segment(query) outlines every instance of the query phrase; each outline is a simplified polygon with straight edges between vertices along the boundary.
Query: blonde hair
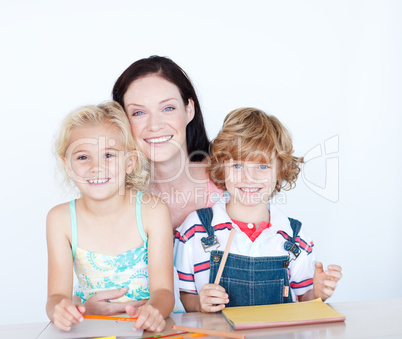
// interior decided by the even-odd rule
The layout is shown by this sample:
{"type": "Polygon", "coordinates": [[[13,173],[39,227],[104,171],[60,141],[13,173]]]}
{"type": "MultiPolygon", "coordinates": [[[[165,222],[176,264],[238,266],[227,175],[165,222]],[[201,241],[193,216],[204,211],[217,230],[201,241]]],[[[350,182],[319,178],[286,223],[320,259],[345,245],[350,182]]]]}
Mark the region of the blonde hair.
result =
{"type": "Polygon", "coordinates": [[[79,107],[70,113],[63,121],[55,142],[54,151],[59,165],[62,169],[64,181],[71,186],[73,182],[66,170],[63,159],[65,159],[70,140],[71,135],[74,128],[88,126],[93,126],[105,124],[118,130],[126,152],[135,152],[136,158],[136,162],[133,171],[125,176],[125,187],[141,190],[145,189],[148,185],[150,177],[149,166],[148,160],[137,149],[131,131],[130,125],[127,117],[122,107],[116,102],[112,101],[108,101],[97,105],[88,105],[79,107]]]}
{"type": "Polygon", "coordinates": [[[298,175],[300,171],[300,164],[303,163],[303,158],[293,156],[293,146],[291,136],[288,131],[275,116],[269,115],[259,109],[248,107],[246,108],[239,108],[232,111],[226,116],[222,128],[217,137],[213,140],[210,155],[211,166],[208,169],[210,177],[219,188],[226,189],[225,184],[225,177],[224,162],[231,159],[239,161],[250,161],[262,163],[269,163],[274,156],[277,160],[277,181],[274,194],[282,189],[289,190],[295,186],[298,175]]]}

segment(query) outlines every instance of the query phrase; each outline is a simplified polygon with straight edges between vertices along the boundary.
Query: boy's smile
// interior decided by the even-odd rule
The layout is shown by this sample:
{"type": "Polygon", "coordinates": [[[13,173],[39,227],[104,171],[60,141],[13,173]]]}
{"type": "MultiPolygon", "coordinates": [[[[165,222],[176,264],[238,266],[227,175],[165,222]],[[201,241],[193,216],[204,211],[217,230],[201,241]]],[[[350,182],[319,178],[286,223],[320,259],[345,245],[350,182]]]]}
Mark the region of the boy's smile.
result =
{"type": "Polygon", "coordinates": [[[265,209],[267,203],[271,197],[274,191],[277,179],[276,176],[276,162],[274,158],[270,164],[253,162],[229,160],[224,162],[225,170],[225,183],[227,191],[230,193],[231,197],[230,203],[233,204],[251,207],[252,206],[263,205],[265,209]]]}

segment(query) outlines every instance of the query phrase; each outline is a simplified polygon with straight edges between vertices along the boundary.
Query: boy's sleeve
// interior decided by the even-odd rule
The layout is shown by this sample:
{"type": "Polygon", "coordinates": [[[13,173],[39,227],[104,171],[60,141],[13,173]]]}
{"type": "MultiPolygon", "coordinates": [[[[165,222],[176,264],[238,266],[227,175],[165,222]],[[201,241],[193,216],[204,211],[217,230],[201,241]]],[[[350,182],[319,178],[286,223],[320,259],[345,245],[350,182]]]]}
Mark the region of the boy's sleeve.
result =
{"type": "Polygon", "coordinates": [[[191,223],[191,219],[187,218],[183,223],[176,231],[174,247],[174,261],[177,271],[179,279],[179,290],[185,292],[196,294],[197,292],[194,277],[193,245],[194,238],[193,237],[189,239],[187,237],[188,230],[193,227],[193,223],[191,223]]]}
{"type": "Polygon", "coordinates": [[[296,239],[296,244],[301,248],[301,252],[298,258],[290,263],[290,285],[293,296],[299,296],[305,294],[309,290],[313,288],[313,280],[315,265],[315,257],[313,251],[314,244],[310,237],[301,231],[299,235],[296,239]]]}

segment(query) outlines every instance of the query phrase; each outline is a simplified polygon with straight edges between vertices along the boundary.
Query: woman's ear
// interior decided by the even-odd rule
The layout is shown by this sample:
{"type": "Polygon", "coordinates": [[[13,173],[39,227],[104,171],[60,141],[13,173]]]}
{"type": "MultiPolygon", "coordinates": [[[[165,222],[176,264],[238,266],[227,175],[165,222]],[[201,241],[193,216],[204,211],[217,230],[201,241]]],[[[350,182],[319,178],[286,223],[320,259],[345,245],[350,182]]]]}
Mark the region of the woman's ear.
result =
{"type": "Polygon", "coordinates": [[[193,99],[189,98],[188,101],[188,103],[186,107],[186,111],[188,118],[187,123],[191,122],[193,120],[195,113],[194,103],[193,99]]]}

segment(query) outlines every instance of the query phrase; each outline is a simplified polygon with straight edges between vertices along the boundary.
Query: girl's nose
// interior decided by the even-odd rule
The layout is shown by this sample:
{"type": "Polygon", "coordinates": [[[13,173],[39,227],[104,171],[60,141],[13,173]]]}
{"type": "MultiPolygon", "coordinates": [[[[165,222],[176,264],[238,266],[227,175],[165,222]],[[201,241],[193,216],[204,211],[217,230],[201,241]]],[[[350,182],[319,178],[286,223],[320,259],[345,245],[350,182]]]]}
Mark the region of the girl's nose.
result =
{"type": "Polygon", "coordinates": [[[98,159],[93,159],[90,165],[90,172],[93,173],[98,173],[103,172],[103,170],[105,166],[105,160],[102,158],[98,159]]]}

